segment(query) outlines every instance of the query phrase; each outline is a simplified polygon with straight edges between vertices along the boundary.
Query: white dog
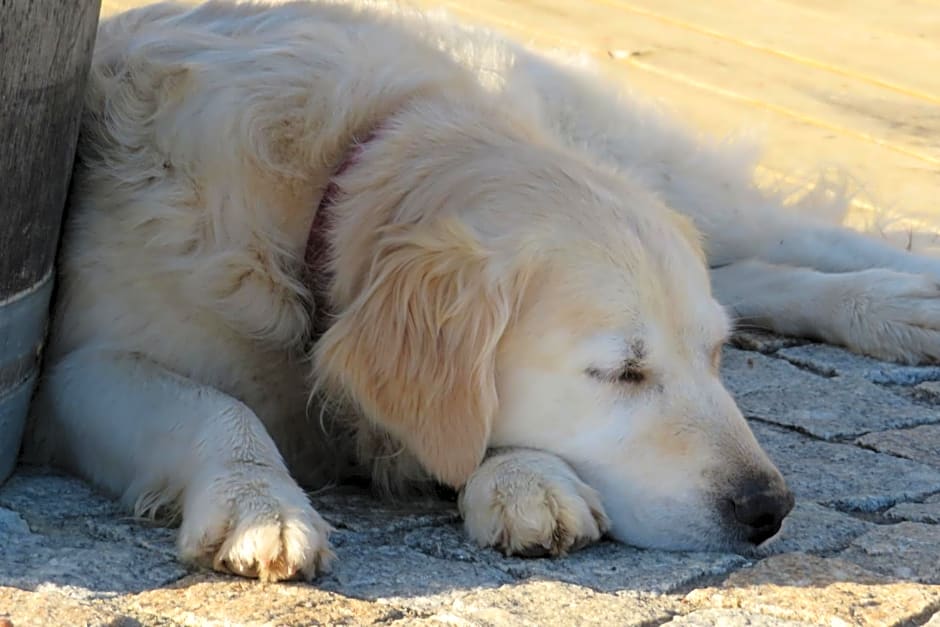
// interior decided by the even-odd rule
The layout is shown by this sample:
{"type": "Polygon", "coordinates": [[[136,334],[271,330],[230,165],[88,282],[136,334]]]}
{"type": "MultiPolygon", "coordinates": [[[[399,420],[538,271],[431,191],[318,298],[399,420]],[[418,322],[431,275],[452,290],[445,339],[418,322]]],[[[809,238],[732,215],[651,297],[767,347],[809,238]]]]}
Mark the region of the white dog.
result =
{"type": "Polygon", "coordinates": [[[329,530],[300,487],[370,470],[384,486],[434,480],[457,488],[468,534],[508,552],[561,554],[610,534],[645,547],[736,549],[776,534],[794,501],[779,473],[756,442],[718,375],[720,350],[731,328],[726,311],[774,331],[823,338],[878,357],[911,362],[940,358],[940,264],[783,210],[781,201],[754,188],[749,164],[688,134],[671,121],[612,91],[599,79],[486,34],[393,7],[299,2],[275,6],[217,1],[192,9],[165,3],[127,13],[101,25],[91,73],[71,210],[62,256],[59,303],[27,449],[32,458],[61,464],[115,494],[140,515],[179,514],[181,558],[268,580],[313,575],[330,561],[329,530]]]}

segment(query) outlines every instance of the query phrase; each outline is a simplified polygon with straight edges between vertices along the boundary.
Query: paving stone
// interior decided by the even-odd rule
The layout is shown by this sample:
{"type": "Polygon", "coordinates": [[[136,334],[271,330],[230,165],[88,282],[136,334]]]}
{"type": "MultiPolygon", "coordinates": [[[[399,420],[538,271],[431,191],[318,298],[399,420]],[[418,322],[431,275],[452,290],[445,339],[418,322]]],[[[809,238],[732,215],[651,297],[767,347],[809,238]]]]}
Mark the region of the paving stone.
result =
{"type": "Polygon", "coordinates": [[[704,609],[696,611],[686,615],[676,617],[664,624],[676,627],[807,627],[816,624],[802,621],[787,620],[772,616],[764,615],[745,610],[704,609]]]}
{"type": "Polygon", "coordinates": [[[263,584],[256,581],[201,572],[181,580],[169,586],[123,597],[113,603],[124,613],[136,618],[146,626],[164,620],[181,625],[239,625],[243,626],[280,625],[365,625],[390,622],[410,615],[395,607],[350,598],[304,583],[263,584]]]}
{"type": "Polygon", "coordinates": [[[935,403],[940,404],[940,381],[929,381],[916,385],[914,388],[914,392],[916,397],[922,400],[927,400],[935,403]]]}
{"type": "Polygon", "coordinates": [[[339,488],[311,494],[311,499],[318,512],[337,529],[367,534],[385,533],[439,524],[453,523],[460,520],[456,502],[430,496],[418,496],[400,500],[379,499],[371,495],[368,491],[349,488],[339,488]]]}
{"type": "Polygon", "coordinates": [[[130,627],[136,624],[133,620],[102,603],[77,601],[54,590],[27,591],[11,587],[0,586],[0,626],[5,618],[14,627],[35,627],[97,625],[107,625],[111,627],[130,627]]]}
{"type": "Polygon", "coordinates": [[[839,554],[841,558],[854,562],[869,570],[885,574],[899,579],[927,583],[940,584],[940,526],[936,525],[908,522],[902,522],[894,525],[879,525],[854,540],[846,550],[839,554]]]}
{"type": "Polygon", "coordinates": [[[900,503],[891,508],[884,513],[884,517],[889,520],[898,521],[905,520],[916,522],[936,524],[940,524],[940,494],[928,498],[922,503],[900,503]]]}
{"type": "Polygon", "coordinates": [[[30,524],[33,531],[42,532],[48,525],[44,522],[51,519],[55,521],[75,517],[96,517],[121,516],[125,514],[116,502],[97,493],[85,482],[52,470],[28,466],[20,466],[12,477],[0,487],[0,506],[16,511],[30,524]]]}
{"type": "Polygon", "coordinates": [[[96,541],[79,533],[66,532],[52,536],[33,534],[16,536],[15,541],[3,543],[0,547],[0,562],[4,567],[0,574],[0,585],[31,588],[45,583],[75,589],[68,594],[79,597],[111,596],[115,593],[137,591],[170,583],[185,575],[187,570],[174,558],[131,544],[96,541]]]}
{"type": "Polygon", "coordinates": [[[777,538],[757,550],[758,555],[766,556],[790,552],[804,552],[811,553],[830,552],[843,549],[855,538],[874,526],[874,524],[814,503],[802,500],[797,502],[793,510],[785,520],[781,531],[777,538]]]}
{"type": "Polygon", "coordinates": [[[14,535],[25,534],[29,534],[30,530],[28,525],[24,519],[16,512],[5,508],[0,507],[0,537],[10,537],[14,535]]]}
{"type": "MultiPolygon", "coordinates": [[[[597,625],[605,627],[611,625],[645,625],[661,623],[677,612],[680,604],[678,597],[627,592],[619,594],[600,593],[587,587],[551,581],[530,581],[504,585],[498,588],[461,591],[410,600],[407,607],[428,615],[418,624],[465,624],[491,626],[515,625],[536,627],[541,626],[597,625]]],[[[409,619],[402,619],[401,624],[415,624],[409,619]]]]}
{"type": "MultiPolygon", "coordinates": [[[[457,588],[496,587],[516,580],[513,576],[483,559],[461,560],[444,559],[430,555],[400,541],[395,545],[376,542],[375,538],[367,536],[349,536],[344,540],[334,544],[337,558],[330,573],[317,580],[318,587],[358,598],[371,600],[383,598],[410,597],[448,592],[457,588]]],[[[438,528],[429,528],[416,533],[433,533],[438,528]]],[[[386,543],[393,538],[385,538],[386,543]]]]}
{"type": "Polygon", "coordinates": [[[0,490],[0,503],[6,508],[14,508],[18,521],[8,514],[0,518],[14,522],[7,525],[15,534],[12,541],[0,542],[0,585],[30,588],[45,584],[57,587],[62,593],[75,598],[93,598],[141,590],[175,581],[189,572],[176,559],[172,530],[137,524],[124,517],[114,503],[95,493],[79,480],[47,472],[27,469],[16,474],[0,490]]]}
{"type": "Polygon", "coordinates": [[[778,389],[791,387],[795,383],[806,383],[825,378],[803,371],[784,360],[766,356],[756,352],[740,350],[725,346],[722,355],[721,376],[728,390],[736,397],[763,389],[778,389]]]}
{"type": "Polygon", "coordinates": [[[799,366],[827,376],[859,377],[878,384],[914,385],[926,381],[940,381],[940,366],[907,366],[885,362],[856,354],[834,346],[823,344],[808,344],[803,346],[789,347],[779,350],[776,354],[799,366]]]}
{"type": "Polygon", "coordinates": [[[831,380],[817,379],[797,383],[791,386],[754,391],[735,397],[743,415],[788,427],[794,427],[802,431],[830,441],[858,436],[873,431],[910,427],[936,422],[939,417],[936,409],[920,406],[866,381],[858,379],[831,380]]]}
{"type": "Polygon", "coordinates": [[[877,626],[902,624],[927,614],[940,604],[940,586],[904,581],[869,571],[851,562],[835,558],[823,558],[799,553],[769,557],[753,567],[740,570],[730,575],[720,586],[694,590],[684,597],[690,605],[702,608],[740,610],[785,620],[806,622],[817,625],[866,625],[877,626]]]}
{"type": "MultiPolygon", "coordinates": [[[[875,411],[869,390],[890,399],[899,397],[855,374],[826,378],[774,357],[728,347],[723,372],[738,398],[776,398],[773,414],[753,427],[800,497],[778,540],[749,557],[723,553],[677,553],[641,550],[607,541],[560,559],[507,558],[492,550],[479,548],[464,535],[452,500],[419,497],[394,503],[378,501],[361,490],[337,489],[311,495],[319,511],[338,529],[334,537],[338,558],[333,571],[312,583],[266,584],[203,572],[192,574],[175,561],[174,531],[130,520],[117,504],[75,479],[37,469],[21,468],[0,491],[0,584],[16,588],[0,588],[0,617],[15,606],[14,624],[205,625],[383,624],[406,625],[467,625],[670,624],[689,625],[921,624],[940,607],[940,587],[911,580],[934,581],[931,567],[937,560],[936,525],[879,526],[832,508],[885,512],[883,517],[931,522],[932,508],[940,507],[940,468],[842,443],[826,442],[766,423],[777,419],[796,424],[795,409],[846,403],[844,410],[877,422],[875,433],[897,432],[894,412],[875,411]],[[694,588],[724,578],[725,583],[679,597],[694,588]],[[823,559],[806,554],[839,552],[839,557],[823,559]]],[[[818,418],[797,427],[812,432],[837,431],[818,418]]],[[[760,350],[792,350],[767,339],[760,350]]],[[[935,440],[935,432],[909,430],[935,440]]]]}
{"type": "Polygon", "coordinates": [[[627,590],[642,592],[667,593],[703,577],[721,575],[748,563],[744,557],[730,553],[698,552],[679,552],[643,550],[606,540],[560,558],[529,558],[507,557],[492,549],[481,549],[468,539],[457,526],[417,530],[406,535],[404,543],[450,563],[457,562],[484,563],[503,572],[514,580],[533,579],[548,579],[580,584],[602,592],[617,592],[627,590]]]}
{"type": "Polygon", "coordinates": [[[940,422],[940,412],[933,408],[921,406],[861,378],[828,378],[804,371],[783,360],[756,353],[725,348],[721,376],[745,415],[784,426],[793,427],[827,440],[841,439],[858,436],[868,432],[940,422]]]}
{"type": "Polygon", "coordinates": [[[916,501],[940,491],[940,470],[912,461],[878,453],[851,445],[824,442],[796,433],[754,421],[752,427],[756,437],[777,464],[795,494],[800,498],[843,509],[866,512],[877,511],[903,501],[916,501]]]}
{"type": "Polygon", "coordinates": [[[882,431],[870,433],[856,440],[857,443],[880,452],[888,453],[940,468],[940,424],[919,426],[909,429],[882,431]]]}

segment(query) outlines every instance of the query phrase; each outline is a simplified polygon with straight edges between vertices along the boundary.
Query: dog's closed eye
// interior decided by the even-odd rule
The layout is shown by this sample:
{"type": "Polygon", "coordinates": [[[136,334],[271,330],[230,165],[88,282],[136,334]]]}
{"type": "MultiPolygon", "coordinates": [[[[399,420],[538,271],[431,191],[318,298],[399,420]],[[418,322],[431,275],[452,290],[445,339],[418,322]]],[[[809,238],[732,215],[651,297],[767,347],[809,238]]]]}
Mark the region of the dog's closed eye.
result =
{"type": "Polygon", "coordinates": [[[647,379],[647,374],[641,364],[632,361],[624,364],[619,368],[614,370],[606,370],[598,368],[589,368],[585,371],[587,375],[602,382],[635,385],[643,384],[647,379]]]}

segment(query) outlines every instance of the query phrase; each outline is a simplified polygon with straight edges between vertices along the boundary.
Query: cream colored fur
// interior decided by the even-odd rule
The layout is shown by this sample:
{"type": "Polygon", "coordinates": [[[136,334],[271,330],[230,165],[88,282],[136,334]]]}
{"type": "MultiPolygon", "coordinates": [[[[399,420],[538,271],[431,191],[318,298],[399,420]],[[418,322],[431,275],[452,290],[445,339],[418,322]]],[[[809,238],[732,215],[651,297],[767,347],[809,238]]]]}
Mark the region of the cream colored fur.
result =
{"type": "Polygon", "coordinates": [[[731,323],[711,293],[707,264],[712,266],[718,300],[748,323],[832,341],[884,358],[914,362],[940,358],[940,262],[893,249],[872,239],[783,210],[781,200],[754,188],[747,156],[699,138],[575,64],[549,60],[490,34],[385,4],[292,3],[275,6],[215,1],[192,10],[168,3],[132,11],[101,24],[91,73],[71,210],[65,234],[56,317],[26,449],[29,458],[61,464],[116,495],[140,515],[179,515],[181,558],[264,580],[314,575],[330,563],[329,529],[300,489],[366,471],[386,486],[434,479],[461,489],[460,506],[471,537],[509,552],[563,554],[609,533],[629,543],[666,548],[738,548],[774,533],[793,500],[718,378],[718,360],[731,323]],[[329,267],[306,269],[303,255],[316,209],[331,180],[341,191],[330,207],[329,267]],[[329,312],[314,310],[311,273],[328,284],[329,312]],[[740,522],[757,498],[773,522],[740,522]],[[375,132],[341,175],[333,174],[356,144],[375,132]],[[315,318],[330,323],[323,337],[312,337],[315,318]]]}

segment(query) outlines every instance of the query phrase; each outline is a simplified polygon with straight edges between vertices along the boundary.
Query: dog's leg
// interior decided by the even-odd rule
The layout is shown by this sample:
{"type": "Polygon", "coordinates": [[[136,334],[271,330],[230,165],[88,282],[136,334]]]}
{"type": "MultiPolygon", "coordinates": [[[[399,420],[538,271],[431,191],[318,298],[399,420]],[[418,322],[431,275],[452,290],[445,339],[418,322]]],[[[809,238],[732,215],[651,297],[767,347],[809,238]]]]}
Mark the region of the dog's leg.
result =
{"type": "Polygon", "coordinates": [[[183,515],[177,542],[181,559],[237,574],[269,580],[314,576],[332,558],[327,539],[330,529],[289,474],[276,447],[261,422],[248,407],[233,398],[168,371],[138,354],[87,349],[71,353],[46,372],[33,407],[33,448],[45,458],[57,462],[115,494],[138,515],[154,515],[158,509],[183,515]]]}
{"type": "Polygon", "coordinates": [[[492,451],[471,477],[460,493],[459,506],[468,534],[482,546],[493,546],[507,554],[536,555],[561,555],[597,541],[610,525],[596,491],[581,481],[568,464],[554,455],[536,450],[511,448],[492,451]]]}
{"type": "Polygon", "coordinates": [[[781,333],[809,337],[846,346],[852,349],[878,358],[914,363],[940,359],[940,285],[926,276],[878,269],[830,274],[807,268],[775,265],[760,261],[743,261],[712,270],[711,275],[716,298],[742,323],[781,333]]]}
{"type": "Polygon", "coordinates": [[[817,223],[792,215],[786,215],[768,224],[769,237],[756,253],[757,257],[769,263],[809,267],[824,272],[848,272],[880,268],[906,273],[927,275],[936,281],[940,281],[940,259],[911,253],[861,233],[842,227],[817,223]]]}

